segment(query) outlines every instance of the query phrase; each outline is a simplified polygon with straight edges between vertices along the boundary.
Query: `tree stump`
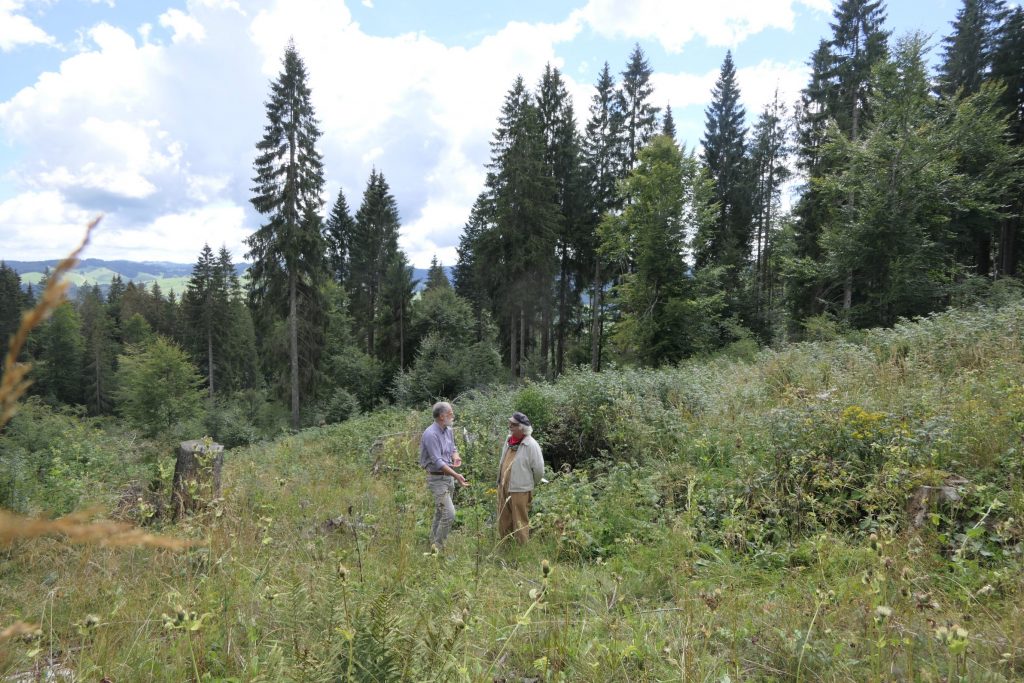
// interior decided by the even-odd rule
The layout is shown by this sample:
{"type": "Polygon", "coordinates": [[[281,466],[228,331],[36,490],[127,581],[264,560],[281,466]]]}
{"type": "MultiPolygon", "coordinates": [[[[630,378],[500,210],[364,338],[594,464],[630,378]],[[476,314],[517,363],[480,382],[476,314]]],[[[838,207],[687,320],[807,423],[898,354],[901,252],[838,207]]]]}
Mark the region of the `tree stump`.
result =
{"type": "Polygon", "coordinates": [[[172,490],[172,505],[176,521],[186,514],[190,514],[204,507],[206,503],[219,495],[221,484],[221,473],[223,462],[223,445],[202,440],[193,440],[180,443],[174,472],[172,490]]]}

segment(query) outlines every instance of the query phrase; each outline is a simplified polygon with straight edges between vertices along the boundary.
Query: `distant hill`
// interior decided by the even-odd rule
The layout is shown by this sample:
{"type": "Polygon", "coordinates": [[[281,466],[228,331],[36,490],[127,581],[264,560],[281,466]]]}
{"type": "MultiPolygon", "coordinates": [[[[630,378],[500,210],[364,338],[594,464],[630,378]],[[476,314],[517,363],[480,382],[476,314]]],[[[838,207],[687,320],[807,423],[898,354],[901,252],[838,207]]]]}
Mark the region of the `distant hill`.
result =
{"type": "MultiPolygon", "coordinates": [[[[173,291],[180,295],[185,289],[194,264],[186,264],[158,261],[148,261],[106,260],[89,258],[81,260],[68,276],[71,286],[70,296],[75,297],[78,287],[99,285],[102,291],[106,291],[115,275],[119,275],[124,282],[130,281],[150,286],[155,282],[165,294],[173,291]]],[[[18,273],[24,287],[37,285],[42,279],[46,270],[55,269],[59,259],[40,261],[23,261],[5,260],[6,265],[18,273]]],[[[427,270],[416,268],[413,277],[418,280],[417,291],[421,290],[426,280],[427,270]]],[[[239,263],[234,266],[240,277],[244,276],[250,266],[246,263],[239,263]]],[[[451,268],[445,267],[447,274],[451,279],[451,268]]]]}

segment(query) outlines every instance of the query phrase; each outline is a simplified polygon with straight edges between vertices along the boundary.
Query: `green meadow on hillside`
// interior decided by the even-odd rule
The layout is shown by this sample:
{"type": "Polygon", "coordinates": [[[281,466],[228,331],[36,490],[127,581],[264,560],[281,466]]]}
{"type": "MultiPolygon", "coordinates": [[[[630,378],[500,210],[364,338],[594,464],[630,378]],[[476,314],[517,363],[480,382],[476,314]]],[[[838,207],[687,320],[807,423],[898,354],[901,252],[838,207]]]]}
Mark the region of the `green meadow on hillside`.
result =
{"type": "Polygon", "coordinates": [[[458,521],[445,554],[433,554],[426,541],[432,506],[416,463],[418,433],[430,422],[426,405],[420,411],[387,410],[227,452],[222,495],[202,513],[174,525],[158,514],[146,478],[156,479],[165,498],[174,445],[147,443],[104,424],[28,402],[0,439],[7,465],[32,472],[40,487],[26,490],[25,508],[54,513],[92,505],[165,534],[203,542],[187,552],[72,545],[57,537],[20,541],[0,552],[0,627],[18,620],[38,625],[37,633],[0,643],[0,681],[33,672],[74,672],[74,680],[235,681],[1008,681],[1024,679],[1024,308],[1018,301],[999,308],[954,311],[849,337],[686,363],[674,369],[571,372],[554,384],[534,383],[458,397],[456,426],[471,486],[457,494],[458,521]],[[552,472],[535,496],[533,539],[524,549],[495,542],[493,474],[506,416],[515,408],[530,414],[552,472]],[[947,492],[923,503],[921,491],[947,492]]]}

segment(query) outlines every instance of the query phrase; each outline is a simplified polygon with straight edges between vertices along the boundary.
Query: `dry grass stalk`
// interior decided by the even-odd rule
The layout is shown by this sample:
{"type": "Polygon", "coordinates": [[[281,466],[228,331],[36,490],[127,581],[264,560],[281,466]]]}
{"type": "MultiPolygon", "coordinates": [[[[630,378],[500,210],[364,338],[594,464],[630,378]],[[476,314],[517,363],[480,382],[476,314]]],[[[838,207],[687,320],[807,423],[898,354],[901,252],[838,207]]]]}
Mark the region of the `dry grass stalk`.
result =
{"type": "Polygon", "coordinates": [[[104,520],[90,521],[90,517],[94,514],[94,510],[79,511],[53,520],[21,516],[4,510],[0,510],[0,546],[11,545],[15,540],[46,536],[63,536],[75,543],[93,543],[104,546],[140,546],[180,550],[196,545],[196,541],[172,538],[148,533],[130,524],[104,520]]]}
{"type": "Polygon", "coordinates": [[[22,621],[18,621],[0,631],[0,642],[12,638],[20,636],[33,634],[39,627],[22,621]]]}
{"type": "Polygon", "coordinates": [[[77,265],[79,255],[87,244],[93,230],[99,223],[101,217],[97,217],[87,225],[86,233],[81,243],[70,255],[60,262],[52,273],[38,302],[34,308],[23,315],[20,326],[12,337],[3,366],[3,376],[0,382],[0,429],[8,422],[17,410],[17,402],[32,383],[26,377],[32,365],[20,364],[16,360],[31,331],[45,321],[64,300],[69,284],[63,279],[65,274],[77,265]]]}

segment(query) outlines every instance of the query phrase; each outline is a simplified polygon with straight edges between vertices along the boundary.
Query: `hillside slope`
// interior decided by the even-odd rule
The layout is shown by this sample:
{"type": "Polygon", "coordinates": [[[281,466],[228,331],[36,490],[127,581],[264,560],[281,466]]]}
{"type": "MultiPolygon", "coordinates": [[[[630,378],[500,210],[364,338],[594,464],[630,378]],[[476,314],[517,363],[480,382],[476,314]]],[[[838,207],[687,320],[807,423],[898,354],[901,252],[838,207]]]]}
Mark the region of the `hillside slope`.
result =
{"type": "MultiPolygon", "coordinates": [[[[532,384],[460,397],[456,402],[459,442],[472,486],[458,493],[458,523],[446,554],[433,554],[426,541],[432,507],[415,459],[419,432],[429,423],[428,412],[392,409],[228,453],[223,493],[203,514],[176,525],[158,521],[161,531],[204,540],[206,547],[183,555],[77,546],[44,539],[19,544],[0,560],[0,617],[46,624],[37,640],[0,649],[0,675],[26,671],[49,656],[87,679],[227,680],[649,681],[682,680],[834,681],[945,680],[1008,681],[1024,679],[1024,388],[1024,303],[999,308],[951,312],[844,339],[766,350],[747,360],[711,359],[668,369],[570,373],[554,384],[532,384]],[[533,540],[525,548],[509,547],[493,538],[494,470],[505,419],[514,408],[530,414],[549,461],[551,482],[535,492],[533,540]]],[[[81,502],[101,500],[129,516],[144,517],[154,509],[114,490],[82,492],[81,502]]],[[[5,448],[21,447],[18,434],[46,439],[24,422],[13,426],[5,448]]],[[[80,434],[52,436],[70,458],[80,434]]]]}

